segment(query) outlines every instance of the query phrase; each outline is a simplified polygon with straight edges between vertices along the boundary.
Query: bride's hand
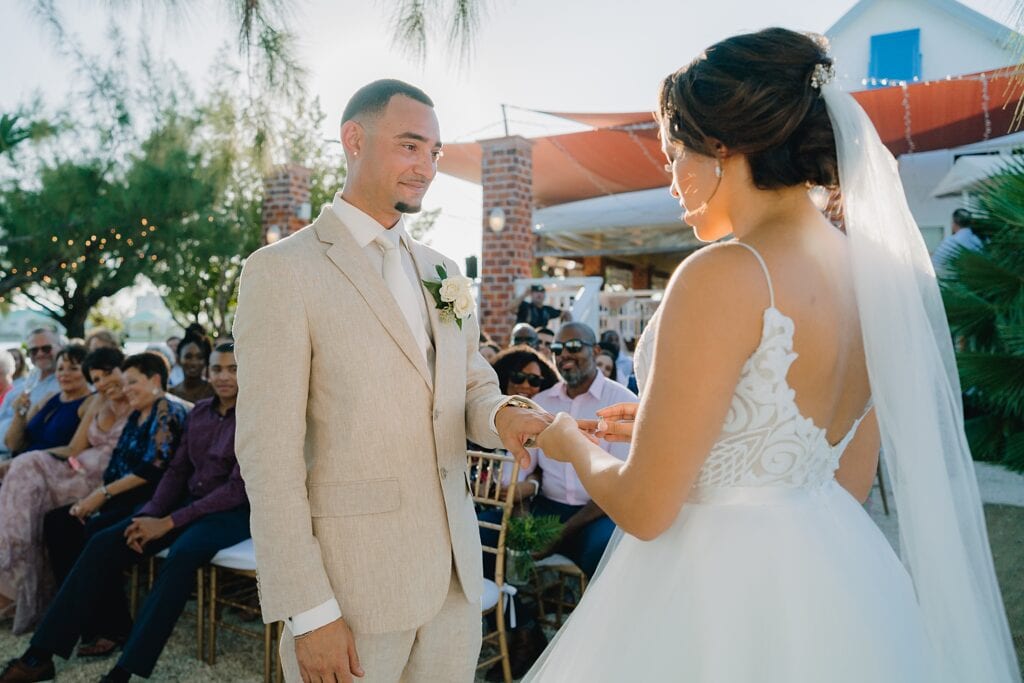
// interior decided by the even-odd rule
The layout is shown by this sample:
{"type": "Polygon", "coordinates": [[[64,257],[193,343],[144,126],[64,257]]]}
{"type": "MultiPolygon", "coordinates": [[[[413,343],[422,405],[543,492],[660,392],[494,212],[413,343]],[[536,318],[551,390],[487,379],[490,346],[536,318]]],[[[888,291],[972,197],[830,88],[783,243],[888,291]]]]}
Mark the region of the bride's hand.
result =
{"type": "MultiPolygon", "coordinates": [[[[631,442],[634,424],[640,403],[631,402],[615,404],[597,411],[600,420],[594,421],[593,435],[608,442],[631,442]]],[[[581,428],[585,428],[582,421],[581,428]]]]}
{"type": "Polygon", "coordinates": [[[567,413],[562,412],[557,415],[552,423],[536,437],[536,446],[544,451],[545,456],[557,461],[568,462],[572,451],[590,438],[580,428],[575,419],[567,413]]]}

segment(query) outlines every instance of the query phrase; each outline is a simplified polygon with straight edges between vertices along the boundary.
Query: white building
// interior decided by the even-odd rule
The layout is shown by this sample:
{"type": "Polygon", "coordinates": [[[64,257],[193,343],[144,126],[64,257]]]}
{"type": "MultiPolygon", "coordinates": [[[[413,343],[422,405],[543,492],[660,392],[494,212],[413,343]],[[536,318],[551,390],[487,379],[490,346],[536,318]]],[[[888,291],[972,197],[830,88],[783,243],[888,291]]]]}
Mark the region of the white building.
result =
{"type": "Polygon", "coordinates": [[[978,73],[1018,63],[1019,35],[1007,27],[954,0],[860,0],[824,34],[829,38],[840,84],[847,90],[860,90],[866,87],[878,87],[891,80],[911,82],[942,79],[952,75],[978,73]]]}

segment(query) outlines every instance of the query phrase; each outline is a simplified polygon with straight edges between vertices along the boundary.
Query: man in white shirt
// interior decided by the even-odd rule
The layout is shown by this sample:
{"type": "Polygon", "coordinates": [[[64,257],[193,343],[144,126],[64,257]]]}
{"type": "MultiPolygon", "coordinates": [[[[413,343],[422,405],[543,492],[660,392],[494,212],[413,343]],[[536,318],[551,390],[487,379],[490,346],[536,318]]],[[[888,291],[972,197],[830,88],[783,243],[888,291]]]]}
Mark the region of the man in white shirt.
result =
{"type": "Polygon", "coordinates": [[[932,262],[938,277],[949,277],[949,265],[962,250],[979,251],[983,249],[983,242],[973,231],[971,227],[972,218],[970,212],[963,208],[955,210],[952,217],[952,231],[951,235],[943,239],[932,254],[932,262]]]}
{"type": "Polygon", "coordinates": [[[39,328],[30,332],[27,341],[29,358],[35,368],[28,376],[15,382],[13,388],[7,394],[0,409],[0,460],[9,458],[11,454],[3,445],[3,438],[14,418],[15,403],[28,386],[32,406],[60,390],[55,371],[55,358],[63,346],[60,336],[54,331],[44,328],[39,328]]]}
{"type": "MultiPolygon", "coordinates": [[[[529,487],[539,491],[532,501],[532,514],[537,515],[557,515],[565,524],[563,534],[547,551],[564,555],[580,567],[588,576],[592,576],[615,528],[614,524],[590,498],[571,465],[547,458],[541,450],[533,449],[527,479],[517,487],[521,492],[529,487]]],[[[533,398],[534,402],[551,414],[565,412],[578,419],[595,418],[598,410],[618,403],[638,401],[636,395],[624,386],[605,377],[595,364],[599,349],[594,331],[586,324],[574,322],[564,324],[559,330],[552,348],[563,381],[533,398]]],[[[629,443],[609,443],[600,441],[601,448],[624,461],[629,453],[629,443]]]]}

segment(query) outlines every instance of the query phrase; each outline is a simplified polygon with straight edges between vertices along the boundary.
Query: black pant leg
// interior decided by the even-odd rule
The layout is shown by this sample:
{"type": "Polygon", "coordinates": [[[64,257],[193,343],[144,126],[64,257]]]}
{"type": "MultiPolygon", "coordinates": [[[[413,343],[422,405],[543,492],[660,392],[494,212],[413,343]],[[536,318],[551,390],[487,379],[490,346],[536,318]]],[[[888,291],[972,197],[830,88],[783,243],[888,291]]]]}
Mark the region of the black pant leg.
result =
{"type": "MultiPolygon", "coordinates": [[[[122,592],[122,571],[140,557],[124,543],[123,533],[130,521],[126,520],[95,535],[88,543],[65,580],[32,639],[30,644],[46,652],[68,658],[83,631],[97,615],[110,611],[112,603],[116,603],[116,595],[122,592]]],[[[130,623],[120,625],[126,633],[130,623]]]]}
{"type": "Polygon", "coordinates": [[[62,506],[47,513],[44,518],[44,539],[57,587],[61,586],[71,569],[84,546],[85,538],[85,530],[83,524],[76,518],[69,514],[70,506],[62,506]]]}
{"type": "Polygon", "coordinates": [[[247,507],[205,516],[186,526],[169,546],[168,556],[159,567],[155,583],[140,610],[130,636],[117,665],[132,673],[144,677],[149,677],[189,597],[197,569],[207,563],[220,549],[229,547],[249,538],[249,510],[247,507]]]}

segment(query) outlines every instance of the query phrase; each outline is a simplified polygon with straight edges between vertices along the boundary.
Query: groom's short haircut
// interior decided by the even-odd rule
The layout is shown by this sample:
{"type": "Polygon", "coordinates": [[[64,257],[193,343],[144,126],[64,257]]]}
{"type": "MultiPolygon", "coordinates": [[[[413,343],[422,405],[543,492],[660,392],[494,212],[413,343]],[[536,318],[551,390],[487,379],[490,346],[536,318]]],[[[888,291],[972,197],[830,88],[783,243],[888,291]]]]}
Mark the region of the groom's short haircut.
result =
{"type": "Polygon", "coordinates": [[[344,110],[341,121],[342,124],[359,116],[372,116],[382,113],[394,95],[402,95],[434,108],[434,103],[426,93],[415,86],[396,79],[381,79],[364,86],[357,91],[349,101],[344,110]]]}

